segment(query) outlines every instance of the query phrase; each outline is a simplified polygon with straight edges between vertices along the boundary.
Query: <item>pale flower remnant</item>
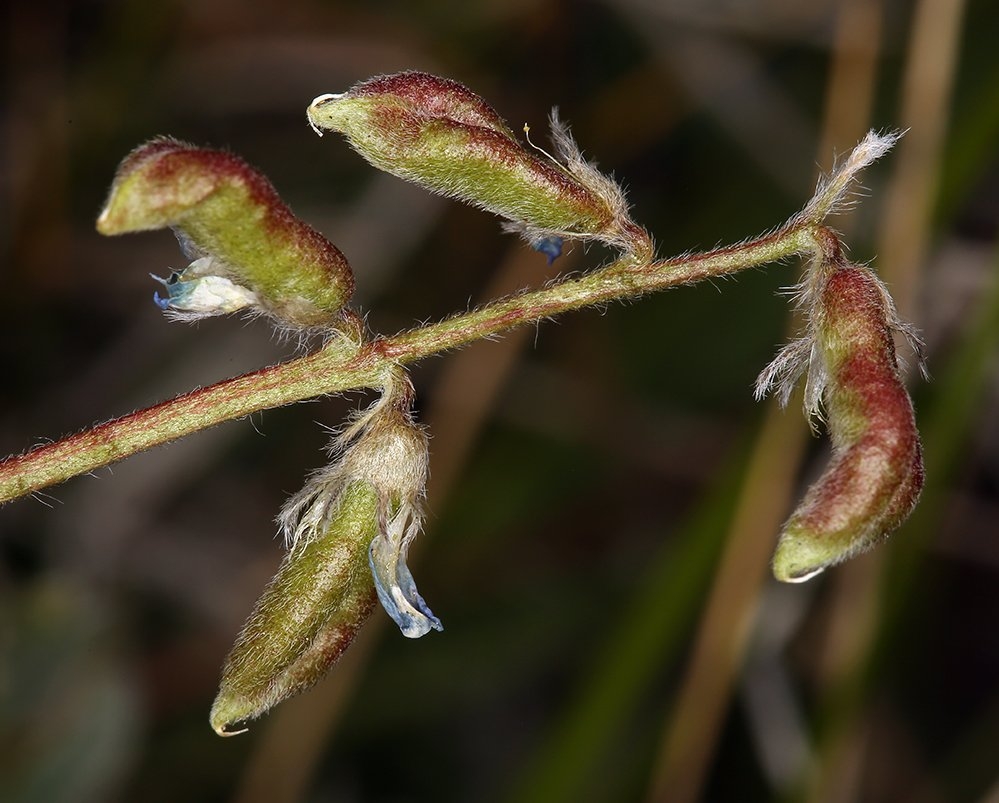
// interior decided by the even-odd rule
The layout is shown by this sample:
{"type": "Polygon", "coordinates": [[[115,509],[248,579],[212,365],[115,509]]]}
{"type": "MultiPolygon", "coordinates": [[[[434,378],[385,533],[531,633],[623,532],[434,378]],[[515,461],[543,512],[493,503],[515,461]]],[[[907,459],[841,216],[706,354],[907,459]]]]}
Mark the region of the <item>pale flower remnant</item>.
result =
{"type": "Polygon", "coordinates": [[[194,320],[204,317],[235,312],[259,304],[256,294],[224,277],[212,274],[213,260],[208,256],[194,261],[184,271],[171,273],[166,279],[150,274],[157,282],[161,283],[167,292],[167,296],[160,296],[158,292],[154,293],[154,303],[170,317],[184,321],[194,320]]]}
{"type": "Polygon", "coordinates": [[[433,630],[442,631],[443,627],[440,621],[432,612],[417,590],[415,582],[407,564],[408,551],[411,543],[421,528],[421,514],[411,503],[404,503],[387,524],[381,527],[378,535],[373,539],[369,552],[369,562],[379,600],[382,606],[400,629],[403,635],[409,638],[419,638],[433,630]]]}

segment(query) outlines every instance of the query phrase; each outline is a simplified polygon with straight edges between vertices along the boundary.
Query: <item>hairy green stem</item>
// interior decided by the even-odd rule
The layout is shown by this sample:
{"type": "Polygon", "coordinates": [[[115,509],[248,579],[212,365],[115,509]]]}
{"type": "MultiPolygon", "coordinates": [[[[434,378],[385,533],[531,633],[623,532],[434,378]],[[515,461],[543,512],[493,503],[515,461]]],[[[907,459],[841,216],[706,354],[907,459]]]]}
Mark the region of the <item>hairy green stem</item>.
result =
{"type": "Polygon", "coordinates": [[[797,218],[776,232],[741,244],[704,253],[651,262],[638,262],[626,256],[600,269],[491,303],[481,308],[389,338],[379,338],[360,345],[343,338],[336,339],[314,353],[186,393],[171,400],[110,421],[70,437],[0,462],[0,504],[128,457],[139,452],[229,420],[241,418],[261,410],[357,388],[382,387],[394,367],[575,309],[656,291],[769,263],[821,248],[832,232],[811,219],[797,218]]]}
{"type": "Polygon", "coordinates": [[[543,289],[528,291],[431,325],[418,328],[380,342],[385,357],[401,363],[413,362],[431,355],[506,331],[517,326],[534,322],[576,309],[653,292],[711,277],[720,276],[815,250],[818,232],[826,232],[825,228],[800,223],[745,243],[703,253],[638,265],[625,257],[599,270],[559,282],[543,289]]]}

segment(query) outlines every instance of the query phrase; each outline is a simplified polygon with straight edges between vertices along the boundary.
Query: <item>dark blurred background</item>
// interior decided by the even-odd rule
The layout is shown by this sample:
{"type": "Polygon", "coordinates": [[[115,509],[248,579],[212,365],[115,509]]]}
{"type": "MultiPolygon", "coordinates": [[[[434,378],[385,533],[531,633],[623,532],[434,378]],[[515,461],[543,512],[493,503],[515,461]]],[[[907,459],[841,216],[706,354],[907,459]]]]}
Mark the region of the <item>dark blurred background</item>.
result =
{"type": "Polygon", "coordinates": [[[322,459],[327,431],[369,398],[363,394],[293,406],[207,431],[6,506],[0,513],[0,799],[7,801],[920,801],[999,801],[999,490],[997,221],[999,217],[999,6],[989,0],[687,0],[354,2],[196,0],[8,2],[3,13],[2,167],[0,455],[10,453],[293,354],[263,320],[217,319],[190,326],[168,323],[152,302],[156,275],[185,264],[169,232],[103,239],[93,225],[118,162],[134,146],[160,133],[235,151],[265,172],[296,211],[340,246],[357,271],[357,300],[374,330],[391,333],[607,258],[578,248],[551,268],[483,213],[432,197],[368,167],[336,136],[315,137],[304,117],[310,99],[376,74],[416,67],[456,78],[482,94],[518,129],[527,121],[539,141],[550,106],[558,105],[587,155],[627,185],[636,218],[652,230],[664,255],[742,239],[779,224],[807,200],[817,176],[871,127],[910,129],[898,149],[868,172],[859,208],[836,219],[858,261],[873,260],[906,316],[925,332],[932,382],[912,378],[929,479],[916,515],[884,546],[801,586],[779,586],[766,567],[781,523],[826,458],[824,439],[811,437],[800,412],[752,402],[752,380],[791,330],[785,289],[800,271],[793,263],[566,317],[417,366],[420,417],[433,434],[429,525],[413,562],[421,590],[447,629],[411,643],[378,612],[329,679],[227,741],[214,736],[206,720],[224,654],[280,557],[273,516],[322,459]]]}

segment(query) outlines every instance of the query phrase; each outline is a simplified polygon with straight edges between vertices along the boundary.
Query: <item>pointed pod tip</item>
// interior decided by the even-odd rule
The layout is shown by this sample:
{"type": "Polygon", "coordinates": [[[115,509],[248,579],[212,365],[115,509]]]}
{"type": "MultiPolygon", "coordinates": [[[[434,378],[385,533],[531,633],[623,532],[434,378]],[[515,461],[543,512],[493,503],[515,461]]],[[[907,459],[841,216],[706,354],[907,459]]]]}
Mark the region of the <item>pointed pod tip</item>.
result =
{"type": "Polygon", "coordinates": [[[311,108],[332,100],[337,100],[343,97],[345,93],[325,93],[314,98],[310,105],[311,108]]]}
{"type": "Polygon", "coordinates": [[[220,694],[216,699],[211,710],[209,720],[210,725],[217,735],[221,737],[230,737],[245,733],[250,729],[247,727],[235,727],[253,716],[243,707],[236,705],[234,700],[228,697],[224,697],[220,694]]]}
{"type": "Polygon", "coordinates": [[[213,724],[212,727],[218,736],[225,738],[240,735],[249,731],[249,727],[244,727],[237,730],[227,730],[229,723],[223,723],[221,724],[213,724]]]}
{"type": "Polygon", "coordinates": [[[775,567],[774,572],[776,579],[782,582],[794,584],[798,584],[803,583],[826,571],[824,566],[818,568],[802,571],[796,574],[779,573],[775,567]]]}
{"type": "Polygon", "coordinates": [[[102,210],[96,222],[96,228],[99,233],[106,235],[112,233],[108,228],[109,220],[110,216],[109,211],[109,207],[105,206],[102,210]]]}
{"type": "Polygon", "coordinates": [[[307,118],[310,126],[317,135],[321,137],[325,134],[325,129],[331,128],[328,120],[324,125],[317,114],[322,106],[330,102],[343,98],[346,93],[326,93],[315,97],[309,105],[307,111],[307,118]]]}
{"type": "Polygon", "coordinates": [[[824,572],[826,568],[847,556],[840,556],[827,544],[823,544],[820,539],[810,539],[799,534],[793,534],[785,531],[778,544],[772,563],[773,574],[778,581],[786,583],[803,583],[824,572]]]}

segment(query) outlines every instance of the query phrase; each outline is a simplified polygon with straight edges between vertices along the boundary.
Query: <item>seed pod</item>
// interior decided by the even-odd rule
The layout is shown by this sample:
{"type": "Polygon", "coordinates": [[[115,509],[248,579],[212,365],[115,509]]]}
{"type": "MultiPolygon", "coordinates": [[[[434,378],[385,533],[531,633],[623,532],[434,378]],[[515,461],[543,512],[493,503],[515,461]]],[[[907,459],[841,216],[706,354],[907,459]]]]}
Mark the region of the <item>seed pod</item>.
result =
{"type": "Polygon", "coordinates": [[[284,699],[311,686],[324,675],[351,641],[378,598],[406,637],[416,638],[443,627],[418,592],[406,562],[410,544],[421,529],[428,454],[426,434],[411,420],[412,385],[402,372],[386,385],[383,397],[336,437],[331,450],[337,459],[311,477],[305,487],[288,501],[279,518],[289,551],[272,582],[268,585],[227,658],[210,722],[219,735],[232,735],[234,724],[255,718],[284,699]]]}
{"type": "Polygon", "coordinates": [[[243,730],[231,730],[234,725],[255,718],[283,700],[306,689],[322,678],[348,646],[374,606],[376,595],[368,564],[368,548],[378,529],[378,493],[369,483],[357,482],[341,491],[329,523],[321,535],[289,552],[256,605],[225,662],[220,687],[210,715],[211,725],[220,736],[233,735],[243,730]]]}
{"type": "Polygon", "coordinates": [[[777,580],[800,582],[882,541],[908,517],[918,498],[924,481],[921,448],[911,401],[900,377],[892,334],[899,326],[888,292],[870,270],[848,264],[831,269],[819,291],[813,317],[814,346],[811,358],[822,362],[810,372],[824,382],[821,394],[834,451],[828,467],[784,526],[772,565],[777,580]]]}
{"type": "MultiPolygon", "coordinates": [[[[204,285],[205,279],[217,277],[243,289],[246,303],[294,328],[331,326],[353,291],[353,274],[343,254],[319,233],[293,215],[267,179],[232,154],[188,145],[169,138],[158,138],[136,149],[120,164],[105,206],[96,224],[100,233],[110,235],[169,227],[175,230],[192,265],[177,276],[180,284],[204,285]]],[[[186,304],[191,295],[172,295],[164,300],[167,308],[195,317],[232,311],[234,292],[225,294],[227,303],[206,310],[203,304],[186,304]]]]}
{"type": "Polygon", "coordinates": [[[548,237],[600,239],[623,248],[651,247],[646,234],[630,220],[621,188],[584,160],[565,128],[553,116],[553,133],[560,162],[539,151],[525,149],[497,113],[480,97],[455,81],[419,72],[406,72],[363,81],[344,93],[318,96],[308,108],[309,123],[321,134],[323,129],[342,132],[355,150],[376,167],[438,193],[465,201],[506,218],[532,242],[548,237]]]}

